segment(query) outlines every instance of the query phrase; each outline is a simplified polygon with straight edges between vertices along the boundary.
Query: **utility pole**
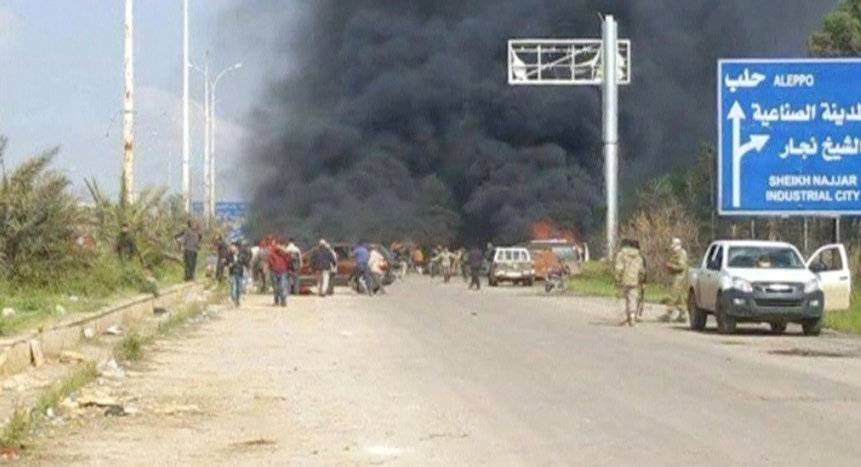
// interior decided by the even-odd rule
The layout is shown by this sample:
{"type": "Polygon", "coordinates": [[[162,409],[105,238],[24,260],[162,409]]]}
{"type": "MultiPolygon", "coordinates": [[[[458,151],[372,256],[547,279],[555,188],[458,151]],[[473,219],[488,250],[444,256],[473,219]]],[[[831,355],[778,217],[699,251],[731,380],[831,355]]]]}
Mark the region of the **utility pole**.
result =
{"type": "Polygon", "coordinates": [[[216,97],[218,85],[221,79],[229,72],[240,69],[243,65],[242,61],[235,64],[221,71],[212,82],[209,96],[210,100],[209,106],[210,118],[210,132],[209,136],[210,152],[210,163],[209,167],[210,185],[210,192],[209,197],[210,203],[208,206],[211,216],[215,217],[216,191],[217,178],[216,175],[216,119],[215,110],[217,101],[216,97]]]}
{"type": "Polygon", "coordinates": [[[210,95],[211,89],[209,75],[209,54],[207,51],[204,67],[204,128],[205,132],[204,143],[204,192],[205,196],[204,203],[204,216],[208,225],[211,221],[211,213],[210,209],[211,201],[210,196],[212,195],[211,188],[210,168],[211,132],[211,108],[210,95]]]}
{"type": "Polygon", "coordinates": [[[216,192],[216,173],[215,166],[216,162],[215,145],[216,134],[215,130],[216,126],[215,107],[215,90],[216,82],[212,83],[210,91],[210,104],[209,108],[210,114],[210,161],[209,170],[210,184],[209,203],[210,216],[214,218],[215,216],[216,192]]]}
{"type": "Polygon", "coordinates": [[[190,160],[190,139],[189,116],[189,76],[190,72],[189,49],[189,25],[188,0],[183,0],[183,43],[182,90],[183,95],[182,110],[183,125],[182,132],[182,192],[184,208],[187,215],[191,213],[191,183],[190,160]]]}
{"type": "Polygon", "coordinates": [[[602,84],[603,126],[603,145],[605,164],[605,183],[607,207],[606,216],[607,248],[607,258],[613,258],[618,246],[618,108],[618,91],[617,64],[618,42],[617,24],[612,15],[607,15],[604,19],[602,27],[603,55],[603,80],[602,84]]]}
{"type": "Polygon", "coordinates": [[[123,130],[124,150],[121,195],[121,201],[123,205],[134,202],[134,75],[133,12],[133,0],[125,0],[125,43],[124,54],[125,82],[124,105],[124,126],[123,130]]]}

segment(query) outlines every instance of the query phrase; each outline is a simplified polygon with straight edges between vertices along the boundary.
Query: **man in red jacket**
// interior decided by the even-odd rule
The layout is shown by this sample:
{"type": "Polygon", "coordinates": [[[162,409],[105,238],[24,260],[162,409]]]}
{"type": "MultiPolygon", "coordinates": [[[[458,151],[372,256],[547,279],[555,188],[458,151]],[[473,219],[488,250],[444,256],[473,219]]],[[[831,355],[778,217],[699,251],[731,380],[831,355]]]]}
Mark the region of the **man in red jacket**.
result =
{"type": "Polygon", "coordinates": [[[290,255],[285,246],[280,241],[275,241],[270,245],[270,249],[268,263],[271,274],[274,294],[274,304],[277,306],[286,307],[286,298],[288,289],[287,278],[292,266],[290,255]]]}

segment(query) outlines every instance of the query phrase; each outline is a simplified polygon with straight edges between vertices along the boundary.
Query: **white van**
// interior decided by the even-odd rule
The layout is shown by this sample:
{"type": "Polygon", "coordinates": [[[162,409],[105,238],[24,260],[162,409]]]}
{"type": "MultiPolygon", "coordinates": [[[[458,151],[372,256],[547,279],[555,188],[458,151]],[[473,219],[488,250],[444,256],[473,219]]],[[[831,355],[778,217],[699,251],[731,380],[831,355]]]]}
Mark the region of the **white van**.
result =
{"type": "Polygon", "coordinates": [[[505,247],[496,249],[493,261],[490,268],[489,275],[489,286],[496,286],[500,282],[507,281],[515,284],[520,283],[524,285],[530,286],[534,285],[535,277],[535,269],[533,260],[528,250],[522,247],[505,247]]]}

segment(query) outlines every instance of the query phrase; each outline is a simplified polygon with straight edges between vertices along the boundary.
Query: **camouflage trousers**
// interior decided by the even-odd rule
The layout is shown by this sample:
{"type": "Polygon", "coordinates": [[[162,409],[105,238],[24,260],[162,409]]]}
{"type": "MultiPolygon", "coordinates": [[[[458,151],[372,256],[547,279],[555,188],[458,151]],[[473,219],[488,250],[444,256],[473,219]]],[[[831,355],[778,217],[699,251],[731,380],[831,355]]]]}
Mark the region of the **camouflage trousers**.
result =
{"type": "Polygon", "coordinates": [[[666,303],[667,305],[667,312],[671,313],[677,309],[683,315],[686,311],[686,299],[687,279],[684,274],[675,274],[672,279],[670,295],[666,303]]]}
{"type": "Polygon", "coordinates": [[[635,319],[639,308],[641,291],[640,287],[632,287],[626,286],[622,288],[622,296],[625,301],[625,314],[624,318],[631,322],[635,319]]]}

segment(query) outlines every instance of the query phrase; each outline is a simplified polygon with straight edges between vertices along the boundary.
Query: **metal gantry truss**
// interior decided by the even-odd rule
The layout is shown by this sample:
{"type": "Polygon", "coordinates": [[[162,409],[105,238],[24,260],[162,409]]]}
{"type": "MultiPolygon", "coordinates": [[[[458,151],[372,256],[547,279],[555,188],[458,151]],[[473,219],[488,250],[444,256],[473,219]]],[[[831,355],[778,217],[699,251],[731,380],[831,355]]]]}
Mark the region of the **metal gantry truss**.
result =
{"type": "MultiPolygon", "coordinates": [[[[603,81],[603,44],[601,39],[513,39],[508,41],[509,85],[601,85],[603,81]]],[[[630,58],[631,49],[629,40],[619,40],[617,55],[617,84],[624,85],[630,84],[631,79],[630,58]]]]}

